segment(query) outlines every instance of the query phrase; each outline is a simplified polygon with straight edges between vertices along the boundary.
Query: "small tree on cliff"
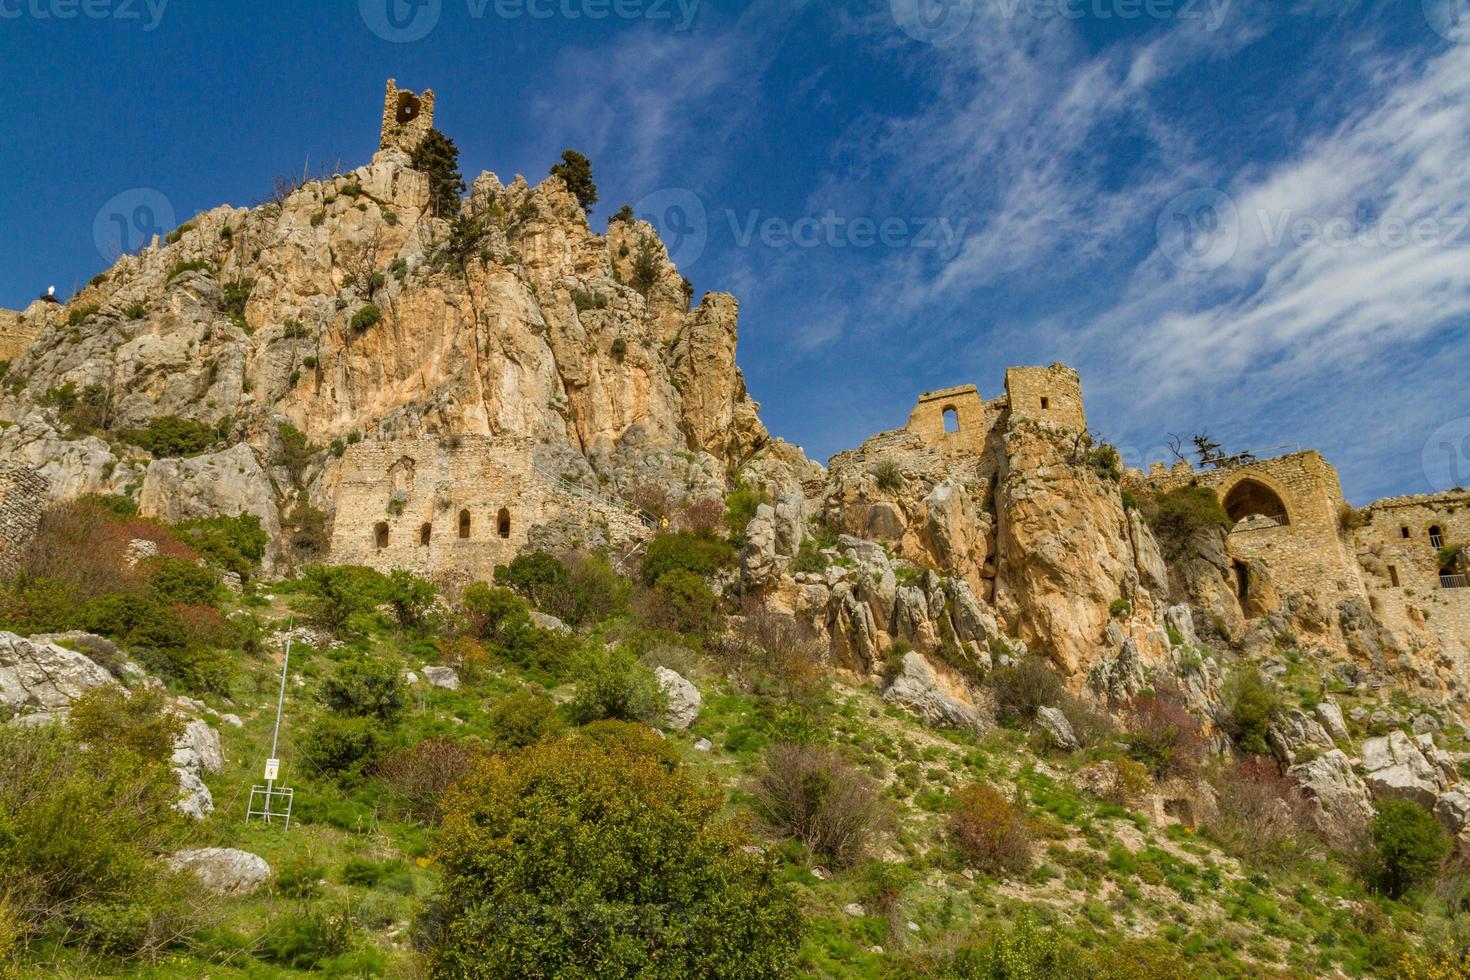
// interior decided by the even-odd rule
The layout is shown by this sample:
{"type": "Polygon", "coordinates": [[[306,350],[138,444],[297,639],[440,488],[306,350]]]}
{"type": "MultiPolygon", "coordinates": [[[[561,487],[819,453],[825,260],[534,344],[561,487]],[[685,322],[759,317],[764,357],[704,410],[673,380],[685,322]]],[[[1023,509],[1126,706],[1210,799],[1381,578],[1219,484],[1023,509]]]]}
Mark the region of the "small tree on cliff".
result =
{"type": "Polygon", "coordinates": [[[453,140],[436,129],[431,129],[414,151],[411,164],[413,168],[428,175],[430,182],[429,209],[435,217],[451,216],[459,211],[460,197],[466,188],[458,168],[458,149],[453,140]]]}
{"type": "Polygon", "coordinates": [[[569,190],[577,199],[584,211],[590,211],[591,207],[598,199],[597,188],[593,178],[590,160],[580,152],[569,149],[562,154],[561,162],[553,166],[550,171],[551,175],[559,177],[563,180],[569,190]]]}

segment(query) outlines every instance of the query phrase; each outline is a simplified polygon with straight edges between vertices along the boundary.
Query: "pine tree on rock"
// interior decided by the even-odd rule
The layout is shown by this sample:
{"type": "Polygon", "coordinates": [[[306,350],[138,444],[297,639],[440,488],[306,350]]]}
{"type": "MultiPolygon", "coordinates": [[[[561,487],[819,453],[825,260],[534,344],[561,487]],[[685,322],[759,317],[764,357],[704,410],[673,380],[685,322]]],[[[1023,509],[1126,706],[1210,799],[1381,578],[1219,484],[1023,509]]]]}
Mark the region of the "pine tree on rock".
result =
{"type": "Polygon", "coordinates": [[[460,205],[460,197],[466,189],[458,165],[459,150],[453,140],[436,129],[431,129],[412,154],[412,169],[428,174],[430,181],[429,210],[435,217],[450,217],[458,213],[460,205]]]}
{"type": "Polygon", "coordinates": [[[590,160],[580,152],[569,149],[562,154],[562,162],[553,166],[550,171],[551,175],[561,177],[568,189],[577,199],[584,211],[590,211],[591,206],[598,201],[597,188],[593,178],[590,160]]]}

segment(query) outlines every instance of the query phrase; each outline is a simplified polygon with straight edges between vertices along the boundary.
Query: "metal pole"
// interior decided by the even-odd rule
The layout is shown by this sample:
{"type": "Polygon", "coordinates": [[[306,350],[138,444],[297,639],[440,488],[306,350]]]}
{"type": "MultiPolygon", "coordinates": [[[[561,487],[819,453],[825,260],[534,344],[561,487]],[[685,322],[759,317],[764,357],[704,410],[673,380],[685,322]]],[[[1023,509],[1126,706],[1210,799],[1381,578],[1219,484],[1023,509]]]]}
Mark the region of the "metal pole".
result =
{"type": "MultiPolygon", "coordinates": [[[[294,633],[294,618],[288,621],[287,643],[285,648],[279,688],[277,711],[273,733],[272,746],[269,758],[277,759],[277,752],[279,731],[281,722],[291,646],[294,633]]],[[[266,801],[267,823],[270,818],[272,796],[274,779],[268,779],[266,790],[266,801]]]]}

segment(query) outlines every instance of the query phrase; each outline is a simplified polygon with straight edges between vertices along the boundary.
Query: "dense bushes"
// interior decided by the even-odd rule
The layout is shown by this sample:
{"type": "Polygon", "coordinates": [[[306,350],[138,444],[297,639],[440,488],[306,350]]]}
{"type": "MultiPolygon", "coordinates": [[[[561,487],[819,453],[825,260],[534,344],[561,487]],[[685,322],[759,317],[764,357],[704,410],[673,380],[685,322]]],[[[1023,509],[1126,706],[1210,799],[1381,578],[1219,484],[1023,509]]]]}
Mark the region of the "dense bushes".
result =
{"type": "Polygon", "coordinates": [[[1390,897],[1398,898],[1417,885],[1432,879],[1450,849],[1450,844],[1444,831],[1429,812],[1413,802],[1401,800],[1386,800],[1379,803],[1371,828],[1376,860],[1377,884],[1390,897]]]}
{"type": "Polygon", "coordinates": [[[1020,873],[1030,869],[1031,863],[1031,839],[1024,816],[997,790],[987,785],[975,784],[956,791],[952,796],[952,807],[948,822],[948,834],[957,851],[965,861],[984,871],[992,873],[1020,873]]]}
{"type": "Polygon", "coordinates": [[[123,439],[147,451],[157,458],[187,457],[206,452],[219,438],[214,428],[193,420],[170,415],[152,418],[145,427],[121,430],[119,434],[123,439]]]}
{"type": "Polygon", "coordinates": [[[574,626],[592,625],[626,609],[630,585],[615,573],[605,557],[576,552],[557,558],[543,551],[519,556],[508,565],[496,568],[495,581],[525,597],[537,608],[574,626]]]}
{"type": "Polygon", "coordinates": [[[1217,804],[1207,823],[1210,835],[1234,853],[1241,855],[1252,865],[1269,869],[1284,867],[1301,856],[1310,842],[1311,810],[1297,783],[1283,774],[1273,761],[1258,757],[1237,760],[1219,770],[1213,779],[1217,804]]]}
{"type": "Polygon", "coordinates": [[[728,562],[731,552],[728,544],[717,539],[682,533],[659,535],[650,543],[640,569],[644,585],[653,586],[671,571],[686,571],[702,578],[711,574],[728,562]]]}
{"type": "Polygon", "coordinates": [[[269,544],[269,536],[262,528],[260,518],[254,515],[244,514],[235,517],[223,516],[192,520],[178,525],[177,530],[180,538],[218,569],[240,575],[242,579],[248,579],[264,557],[269,544]]]}
{"type": "Polygon", "coordinates": [[[771,859],[742,850],[748,838],[718,818],[723,797],[686,771],[643,726],[603,724],[592,735],[536,746],[516,755],[486,757],[446,799],[438,862],[442,877],[441,894],[426,917],[432,976],[786,976],[793,970],[802,930],[795,900],[771,859]]]}
{"type": "Polygon", "coordinates": [[[1189,712],[1175,692],[1164,691],[1152,696],[1137,696],[1127,703],[1127,728],[1124,738],[1132,758],[1145,766],[1153,777],[1162,779],[1171,777],[1190,778],[1197,775],[1207,749],[1198,722],[1189,712]]]}
{"type": "Polygon", "coordinates": [[[1253,665],[1241,665],[1226,681],[1223,692],[1226,710],[1223,726],[1242,750],[1249,753],[1263,755],[1269,751],[1267,736],[1273,718],[1280,709],[1280,697],[1260,672],[1253,665]]]}
{"type": "Polygon", "coordinates": [[[1030,724],[1041,707],[1058,705],[1064,699],[1066,692],[1058,675],[1040,657],[1028,656],[1010,665],[998,667],[992,672],[990,680],[996,699],[998,718],[1005,724],[1030,724]]]}
{"type": "Polygon", "coordinates": [[[753,790],[758,812],[771,824],[838,865],[850,865],[862,857],[886,817],[874,781],[843,760],[835,750],[819,746],[780,743],[769,747],[753,790]]]}
{"type": "Polygon", "coordinates": [[[652,670],[621,649],[589,651],[579,669],[577,696],[570,706],[573,720],[580,724],[606,720],[654,722],[662,715],[666,707],[666,699],[652,670]]]}
{"type": "Polygon", "coordinates": [[[489,713],[489,725],[496,747],[504,749],[522,749],[558,735],[565,729],[565,723],[556,705],[546,697],[520,691],[500,699],[491,706],[489,713]]]}
{"type": "Polygon", "coordinates": [[[396,664],[366,655],[353,655],[339,661],[332,673],[322,684],[321,699],[328,708],[340,714],[353,717],[375,718],[381,721],[392,721],[404,706],[404,698],[396,664]]]}
{"type": "Polygon", "coordinates": [[[188,884],[155,857],[178,846],[183,836],[182,819],[171,807],[178,790],[160,747],[167,723],[159,720],[157,699],[130,705],[97,697],[83,705],[85,737],[57,724],[42,726],[0,726],[0,862],[7,915],[41,941],[56,941],[114,955],[152,953],[189,931],[200,910],[188,884]],[[127,711],[127,717],[112,717],[112,711],[127,711]]]}
{"type": "Polygon", "coordinates": [[[360,776],[376,759],[382,748],[381,724],[370,717],[352,717],[325,713],[316,719],[296,738],[296,747],[303,760],[324,777],[351,780],[360,776]]]}
{"type": "Polygon", "coordinates": [[[335,635],[344,634],[354,616],[368,612],[385,599],[385,579],[379,572],[363,567],[310,565],[302,570],[301,587],[306,596],[305,608],[308,615],[315,624],[335,635]]]}
{"type": "Polygon", "coordinates": [[[438,820],[440,802],[448,789],[468,772],[474,761],[483,753],[474,741],[464,739],[430,738],[390,754],[375,767],[374,774],[382,780],[415,818],[427,822],[438,820]]]}
{"type": "Polygon", "coordinates": [[[529,610],[524,600],[508,589],[492,587],[482,582],[475,582],[466,587],[462,594],[460,607],[467,626],[473,635],[483,640],[502,641],[513,632],[529,627],[529,610]]]}

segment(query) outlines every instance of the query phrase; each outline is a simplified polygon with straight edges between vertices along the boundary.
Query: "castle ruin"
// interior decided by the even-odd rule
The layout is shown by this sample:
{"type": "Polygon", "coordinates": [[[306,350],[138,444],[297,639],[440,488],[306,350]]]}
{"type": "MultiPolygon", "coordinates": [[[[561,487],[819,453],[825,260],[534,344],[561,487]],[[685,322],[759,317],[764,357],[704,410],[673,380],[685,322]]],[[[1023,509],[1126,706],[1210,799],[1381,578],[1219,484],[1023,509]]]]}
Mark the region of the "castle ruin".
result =
{"type": "Polygon", "coordinates": [[[397,87],[395,79],[389,79],[387,83],[382,121],[380,149],[398,149],[411,155],[433,127],[435,96],[433,90],[426,90],[421,94],[397,87]]]}

